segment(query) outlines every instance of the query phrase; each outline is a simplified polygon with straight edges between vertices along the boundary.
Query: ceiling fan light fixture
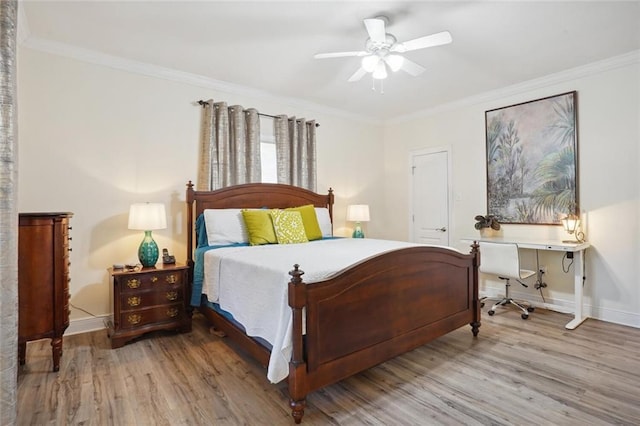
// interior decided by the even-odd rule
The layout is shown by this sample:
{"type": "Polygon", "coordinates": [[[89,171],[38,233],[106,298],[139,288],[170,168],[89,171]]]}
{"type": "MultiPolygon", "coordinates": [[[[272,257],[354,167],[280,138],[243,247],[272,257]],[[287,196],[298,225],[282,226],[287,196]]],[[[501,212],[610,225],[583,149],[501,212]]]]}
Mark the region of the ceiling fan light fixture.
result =
{"type": "Polygon", "coordinates": [[[361,65],[364,70],[370,73],[374,72],[377,66],[380,61],[380,58],[376,55],[370,55],[362,58],[361,65]]]}
{"type": "Polygon", "coordinates": [[[385,57],[385,61],[391,70],[391,71],[396,72],[402,68],[404,61],[404,57],[400,55],[392,54],[389,55],[385,57]]]}
{"type": "Polygon", "coordinates": [[[388,75],[386,70],[386,66],[384,61],[378,61],[378,65],[377,63],[375,70],[373,72],[372,77],[379,80],[386,79],[388,75]]]}

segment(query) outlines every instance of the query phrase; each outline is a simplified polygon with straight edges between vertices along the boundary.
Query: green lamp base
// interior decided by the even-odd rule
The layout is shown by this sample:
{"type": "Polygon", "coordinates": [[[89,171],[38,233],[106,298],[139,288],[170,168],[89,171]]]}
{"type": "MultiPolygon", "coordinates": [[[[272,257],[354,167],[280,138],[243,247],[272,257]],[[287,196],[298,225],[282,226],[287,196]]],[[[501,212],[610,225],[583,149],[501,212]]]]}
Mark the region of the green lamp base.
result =
{"type": "Polygon", "coordinates": [[[139,246],[138,255],[139,260],[143,267],[150,267],[155,266],[159,257],[159,251],[158,247],[156,243],[153,239],[150,231],[145,231],[145,236],[142,242],[139,246]]]}
{"type": "Polygon", "coordinates": [[[359,221],[356,225],[356,227],[353,232],[352,237],[353,238],[363,238],[365,237],[360,225],[359,221]]]}

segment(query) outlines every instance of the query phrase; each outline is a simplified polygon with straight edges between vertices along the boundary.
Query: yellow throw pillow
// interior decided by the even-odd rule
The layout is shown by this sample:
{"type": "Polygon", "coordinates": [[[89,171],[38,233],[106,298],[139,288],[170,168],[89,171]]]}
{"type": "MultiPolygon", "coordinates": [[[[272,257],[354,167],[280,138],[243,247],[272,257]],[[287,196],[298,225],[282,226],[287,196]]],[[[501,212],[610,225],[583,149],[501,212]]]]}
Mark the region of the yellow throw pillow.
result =
{"type": "Polygon", "coordinates": [[[296,211],[300,212],[306,235],[309,241],[317,240],[322,238],[322,231],[319,225],[315,209],[313,205],[305,205],[299,207],[284,209],[287,211],[296,211]]]}
{"type": "Polygon", "coordinates": [[[274,244],[278,242],[275,234],[273,222],[268,210],[254,210],[242,209],[242,216],[248,233],[250,245],[255,245],[274,244]]]}
{"type": "Polygon", "coordinates": [[[272,219],[276,237],[279,244],[291,244],[308,242],[308,239],[306,235],[301,213],[297,211],[289,211],[273,209],[270,213],[272,219]]]}

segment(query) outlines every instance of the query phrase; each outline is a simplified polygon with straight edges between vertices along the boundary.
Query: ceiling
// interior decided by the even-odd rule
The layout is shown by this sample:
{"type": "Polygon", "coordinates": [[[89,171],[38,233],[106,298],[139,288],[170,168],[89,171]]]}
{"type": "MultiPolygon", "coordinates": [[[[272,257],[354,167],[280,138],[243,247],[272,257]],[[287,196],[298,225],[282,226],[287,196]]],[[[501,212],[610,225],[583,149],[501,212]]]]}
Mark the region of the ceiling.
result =
{"type": "Polygon", "coordinates": [[[44,40],[187,73],[229,86],[373,119],[390,119],[404,116],[627,53],[640,50],[640,1],[561,1],[526,2],[522,1],[415,1],[411,2],[319,1],[207,1],[29,1],[21,2],[28,46],[44,40]],[[351,84],[347,79],[359,68],[360,58],[313,59],[313,55],[322,52],[363,50],[367,35],[362,19],[383,15],[389,18],[387,31],[403,41],[446,30],[452,34],[453,44],[405,53],[406,57],[428,69],[416,78],[401,71],[391,74],[384,82],[384,94],[373,90],[370,76],[351,84]]]}

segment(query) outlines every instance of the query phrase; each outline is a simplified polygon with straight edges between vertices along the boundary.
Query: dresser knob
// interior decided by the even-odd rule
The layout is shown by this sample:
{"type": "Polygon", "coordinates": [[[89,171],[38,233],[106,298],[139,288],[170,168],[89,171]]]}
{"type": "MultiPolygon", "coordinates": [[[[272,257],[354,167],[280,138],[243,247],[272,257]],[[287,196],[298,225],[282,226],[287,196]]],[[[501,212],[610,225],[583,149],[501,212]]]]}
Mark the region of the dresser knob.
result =
{"type": "Polygon", "coordinates": [[[158,277],[154,276],[151,278],[151,282],[154,283],[158,281],[158,277]]]}
{"type": "Polygon", "coordinates": [[[170,291],[166,293],[166,296],[167,300],[172,301],[176,300],[178,297],[178,293],[175,291],[170,291]]]}
{"type": "Polygon", "coordinates": [[[142,318],[141,315],[137,314],[132,314],[127,317],[128,322],[133,325],[140,323],[142,318]]]}
{"type": "Polygon", "coordinates": [[[71,252],[72,250],[71,246],[70,248],[69,246],[68,251],[71,252]]]}
{"type": "Polygon", "coordinates": [[[180,311],[176,308],[173,308],[168,310],[167,309],[166,313],[168,317],[173,318],[177,316],[179,312],[180,311]]]}
{"type": "Polygon", "coordinates": [[[130,288],[134,289],[139,287],[140,285],[140,281],[137,279],[129,279],[127,282],[127,286],[130,288]]]}
{"type": "Polygon", "coordinates": [[[71,241],[72,241],[72,237],[68,237],[68,240],[71,241]]]}
{"type": "Polygon", "coordinates": [[[172,284],[176,283],[177,281],[177,275],[173,274],[166,276],[166,282],[172,284]]]}
{"type": "Polygon", "coordinates": [[[132,296],[127,299],[127,302],[129,306],[136,306],[140,305],[141,301],[141,298],[137,296],[132,296]]]}

